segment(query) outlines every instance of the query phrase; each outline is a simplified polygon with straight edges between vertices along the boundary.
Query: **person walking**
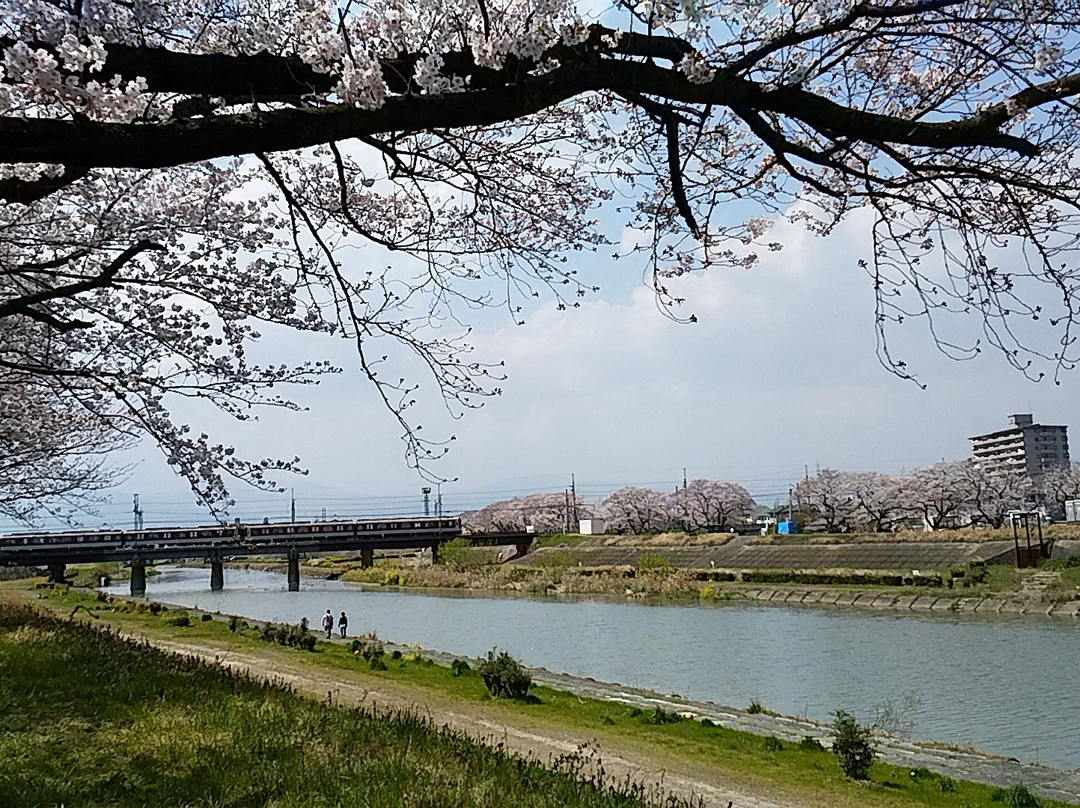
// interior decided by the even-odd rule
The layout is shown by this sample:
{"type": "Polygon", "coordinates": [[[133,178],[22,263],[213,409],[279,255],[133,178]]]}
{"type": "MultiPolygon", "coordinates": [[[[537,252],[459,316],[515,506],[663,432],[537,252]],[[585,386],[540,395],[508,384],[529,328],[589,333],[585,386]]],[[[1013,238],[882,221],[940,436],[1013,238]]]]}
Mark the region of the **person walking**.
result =
{"type": "Polygon", "coordinates": [[[342,611],[338,620],[338,627],[340,631],[340,635],[343,640],[346,636],[348,621],[345,611],[342,611]]]}
{"type": "Polygon", "coordinates": [[[334,625],[334,618],[331,610],[328,609],[322,619],[322,625],[326,632],[326,640],[331,638],[334,625]]]}

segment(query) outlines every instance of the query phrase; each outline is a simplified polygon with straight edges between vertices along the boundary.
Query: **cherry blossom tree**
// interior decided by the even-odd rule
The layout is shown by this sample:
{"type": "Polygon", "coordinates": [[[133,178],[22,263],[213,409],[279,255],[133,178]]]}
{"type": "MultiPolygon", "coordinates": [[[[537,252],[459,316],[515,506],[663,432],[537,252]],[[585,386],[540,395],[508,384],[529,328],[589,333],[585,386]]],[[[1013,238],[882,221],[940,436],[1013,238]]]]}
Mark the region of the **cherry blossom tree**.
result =
{"type": "Polygon", "coordinates": [[[570,524],[572,532],[577,530],[574,514],[579,518],[590,518],[593,510],[578,497],[575,505],[573,498],[564,492],[544,492],[495,502],[475,511],[464,512],[461,516],[464,525],[467,529],[478,532],[499,532],[522,531],[531,526],[537,533],[556,533],[565,531],[570,524]]]}
{"type": "Polygon", "coordinates": [[[124,447],[123,435],[108,423],[109,412],[90,413],[71,398],[52,402],[47,391],[42,391],[35,380],[0,372],[0,481],[0,516],[26,523],[33,523],[46,515],[64,519],[76,511],[91,511],[98,500],[95,493],[114,484],[124,476],[126,470],[106,465],[105,457],[109,451],[124,447]]]}
{"type": "Polygon", "coordinates": [[[1068,466],[1054,466],[1044,470],[1037,480],[1036,485],[1039,493],[1046,502],[1053,503],[1058,519],[1065,514],[1065,503],[1070,500],[1080,499],[1080,463],[1073,463],[1068,466]]]}
{"type": "Polygon", "coordinates": [[[674,496],[647,488],[628,486],[612,492],[597,505],[597,510],[605,518],[608,529],[626,533],[637,534],[652,532],[667,529],[680,523],[681,518],[673,501],[674,496]]]}
{"type": "Polygon", "coordinates": [[[915,0],[898,3],[843,0],[614,2],[607,8],[565,0],[371,0],[342,4],[319,0],[0,0],[0,322],[15,322],[29,342],[0,342],[0,370],[42,378],[41,403],[59,413],[73,400],[97,423],[152,437],[211,510],[227,507],[229,475],[269,487],[271,471],[295,467],[290,461],[247,461],[170,417],[170,400],[189,395],[246,419],[252,405],[294,406],[276,391],[335,370],[319,362],[293,367],[259,365],[248,358],[263,329],[283,328],[343,338],[356,345],[360,367],[402,426],[409,462],[422,468],[446,449],[413,421],[417,366],[429,374],[455,416],[499,389],[500,371],[468,355],[466,316],[478,306],[503,305],[520,320],[523,298],[546,293],[568,307],[595,288],[579,275],[581,254],[609,243],[599,212],[616,193],[646,259],[659,302],[685,321],[677,278],[693,270],[754,265],[772,221],[783,215],[824,236],[856,209],[868,212],[873,246],[862,262],[875,293],[879,356],[906,379],[913,373],[887,340],[892,325],[915,319],[952,357],[970,357],[989,344],[1032,379],[1075,364],[1078,209],[1076,0],[915,0]],[[981,334],[971,340],[949,329],[953,314],[976,318],[981,334]],[[385,250],[354,260],[361,244],[385,250]]]}
{"type": "Polygon", "coordinates": [[[819,521],[824,532],[832,533],[849,530],[853,527],[857,503],[854,493],[854,475],[825,467],[819,470],[815,475],[799,482],[796,486],[794,492],[800,508],[809,514],[811,519],[819,521]]]}
{"type": "Polygon", "coordinates": [[[954,526],[965,519],[967,507],[972,498],[968,471],[964,463],[943,461],[932,465],[916,469],[910,476],[909,483],[905,489],[905,506],[909,512],[921,518],[926,529],[931,531],[954,526]]]}
{"type": "Polygon", "coordinates": [[[1033,493],[1034,489],[1031,478],[1022,472],[997,468],[971,458],[960,465],[965,469],[968,491],[969,505],[974,515],[996,529],[1003,525],[1010,510],[1024,509],[1033,493]]]}
{"type": "Polygon", "coordinates": [[[686,525],[689,529],[702,529],[709,528],[723,530],[731,524],[745,522],[754,506],[754,502],[749,493],[743,486],[736,483],[698,479],[692,481],[684,488],[676,489],[672,497],[671,507],[674,516],[685,521],[686,525]]]}
{"type": "Polygon", "coordinates": [[[903,494],[906,478],[874,472],[851,473],[849,486],[855,503],[855,520],[875,532],[889,531],[904,517],[903,494]]]}

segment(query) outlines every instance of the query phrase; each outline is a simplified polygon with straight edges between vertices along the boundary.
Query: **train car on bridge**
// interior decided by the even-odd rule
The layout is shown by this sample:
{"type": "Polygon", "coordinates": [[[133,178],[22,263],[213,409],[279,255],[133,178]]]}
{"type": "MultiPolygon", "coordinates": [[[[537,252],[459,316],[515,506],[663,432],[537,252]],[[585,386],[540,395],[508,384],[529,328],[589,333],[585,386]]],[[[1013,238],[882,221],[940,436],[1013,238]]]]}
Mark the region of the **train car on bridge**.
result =
{"type": "Polygon", "coordinates": [[[78,549],[89,547],[127,549],[139,551],[172,550],[189,546],[201,548],[230,544],[238,544],[252,548],[278,543],[283,539],[309,540],[316,539],[341,539],[364,536],[407,534],[411,537],[441,539],[460,535],[460,519],[449,517],[400,517],[387,519],[250,524],[221,524],[192,527],[158,528],[139,530],[85,530],[11,534],[0,537],[0,553],[17,553],[21,550],[28,551],[78,549]]]}

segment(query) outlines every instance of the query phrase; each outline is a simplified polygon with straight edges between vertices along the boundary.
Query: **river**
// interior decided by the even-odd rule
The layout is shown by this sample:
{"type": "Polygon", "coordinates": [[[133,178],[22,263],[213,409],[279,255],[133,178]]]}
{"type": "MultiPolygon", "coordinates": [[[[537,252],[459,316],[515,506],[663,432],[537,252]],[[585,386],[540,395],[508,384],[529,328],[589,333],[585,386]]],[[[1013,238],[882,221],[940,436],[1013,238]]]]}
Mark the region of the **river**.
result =
{"type": "MultiPolygon", "coordinates": [[[[301,592],[288,593],[284,575],[250,570],[225,570],[225,591],[210,592],[207,570],[168,568],[148,580],[148,597],[165,603],[277,622],[296,623],[305,616],[315,628],[326,609],[349,614],[349,634],[375,632],[385,640],[478,657],[497,645],[529,665],[743,708],[755,701],[777,712],[825,721],[840,707],[866,720],[887,703],[899,708],[915,739],[942,741],[1063,768],[1080,768],[1080,698],[1076,679],[1080,668],[1080,620],[882,613],[840,608],[791,608],[742,604],[652,605],[591,600],[432,594],[363,588],[335,581],[304,579],[301,592]]],[[[126,584],[111,589],[125,595],[126,584]]]]}

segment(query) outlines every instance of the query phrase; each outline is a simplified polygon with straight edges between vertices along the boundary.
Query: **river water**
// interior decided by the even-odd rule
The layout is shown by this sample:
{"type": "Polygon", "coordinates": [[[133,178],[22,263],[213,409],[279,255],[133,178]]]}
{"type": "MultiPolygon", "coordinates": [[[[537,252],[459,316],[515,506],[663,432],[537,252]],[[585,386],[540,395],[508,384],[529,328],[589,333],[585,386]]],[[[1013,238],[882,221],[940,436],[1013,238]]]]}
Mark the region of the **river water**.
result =
{"type": "MultiPolygon", "coordinates": [[[[478,657],[497,645],[528,665],[743,708],[756,701],[777,712],[826,721],[840,707],[867,721],[888,702],[899,708],[915,739],[942,741],[1065,768],[1080,768],[1080,620],[882,613],[840,608],[790,608],[744,604],[652,605],[577,599],[436,595],[362,588],[340,582],[304,579],[301,592],[288,593],[285,576],[266,572],[226,569],[224,592],[210,592],[208,570],[167,568],[148,580],[148,597],[165,603],[277,622],[296,623],[305,616],[315,628],[326,609],[349,614],[349,634],[375,632],[388,641],[478,657]]],[[[124,595],[126,584],[111,590],[124,595]]]]}

